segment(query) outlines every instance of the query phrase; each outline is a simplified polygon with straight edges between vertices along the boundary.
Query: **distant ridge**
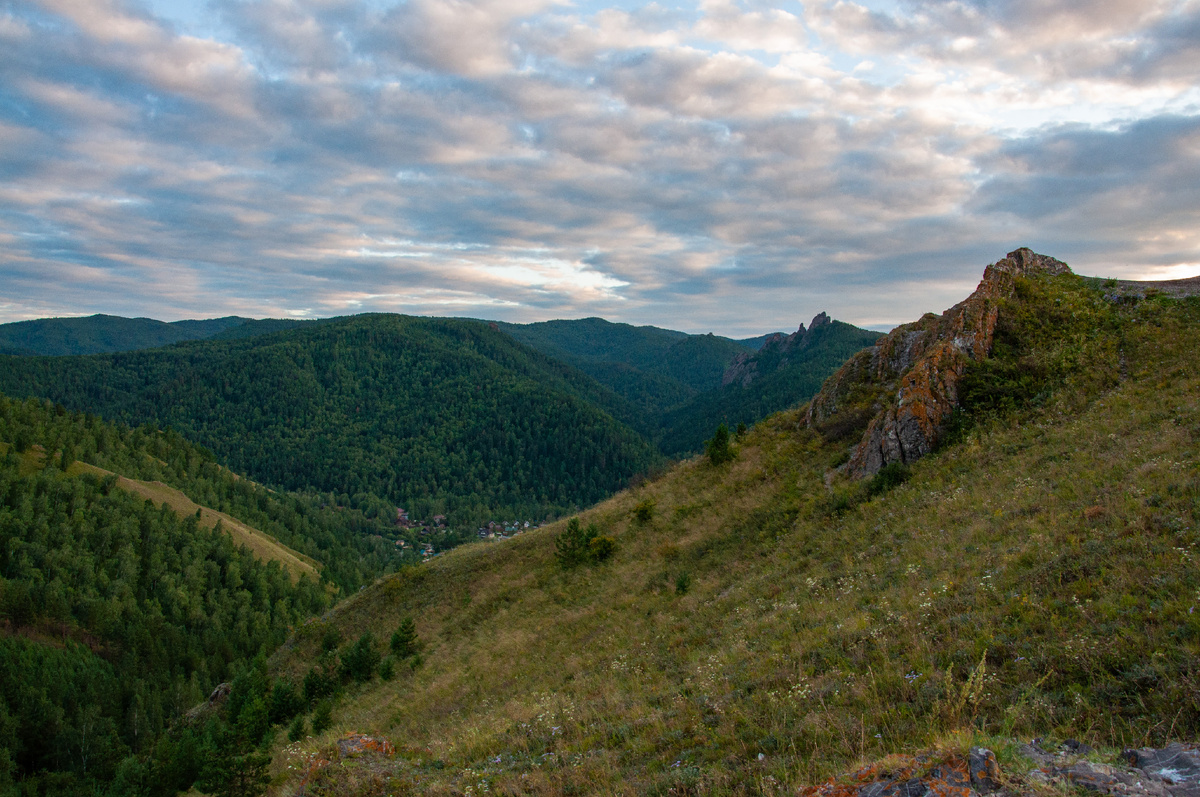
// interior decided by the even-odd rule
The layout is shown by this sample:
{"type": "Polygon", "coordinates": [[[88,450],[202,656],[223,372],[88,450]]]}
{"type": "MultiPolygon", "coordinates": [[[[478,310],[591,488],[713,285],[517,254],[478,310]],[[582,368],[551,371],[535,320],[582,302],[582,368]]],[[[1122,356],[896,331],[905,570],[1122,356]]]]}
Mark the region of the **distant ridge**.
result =
{"type": "Polygon", "coordinates": [[[133,318],[98,314],[84,317],[48,318],[0,324],[0,354],[28,356],[58,356],[115,353],[162,347],[181,342],[214,338],[227,339],[245,337],[293,328],[308,322],[290,319],[272,319],[258,320],[236,316],[208,319],[165,322],[143,317],[133,318]]]}

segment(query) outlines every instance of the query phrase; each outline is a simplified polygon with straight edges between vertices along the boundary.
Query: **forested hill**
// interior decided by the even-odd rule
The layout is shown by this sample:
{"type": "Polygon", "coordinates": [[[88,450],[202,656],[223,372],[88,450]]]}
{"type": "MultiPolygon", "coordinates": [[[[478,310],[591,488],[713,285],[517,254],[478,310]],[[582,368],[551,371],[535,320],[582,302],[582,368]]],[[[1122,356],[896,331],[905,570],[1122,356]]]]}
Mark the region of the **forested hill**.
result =
{"type": "Polygon", "coordinates": [[[697,451],[719,422],[734,427],[740,424],[750,425],[772,414],[806,401],[819,391],[825,379],[853,355],[874,343],[881,335],[827,317],[823,312],[815,318],[807,330],[802,324],[797,332],[786,336],[779,334],[768,337],[758,351],[739,354],[722,375],[722,384],[664,412],[658,421],[659,430],[655,436],[659,448],[668,455],[675,456],[697,451]]]}
{"type": "Polygon", "coordinates": [[[233,316],[211,319],[164,322],[146,318],[127,318],[99,314],[88,317],[68,318],[50,318],[0,324],[0,353],[6,354],[54,356],[118,352],[160,347],[183,341],[222,337],[244,337],[296,326],[305,322],[293,320],[271,320],[261,321],[233,316]]]}
{"type": "Polygon", "coordinates": [[[682,403],[702,392],[716,388],[725,369],[738,354],[750,351],[751,347],[714,335],[696,335],[650,326],[636,326],[594,318],[559,320],[526,324],[498,323],[499,327],[517,340],[547,355],[572,365],[611,389],[634,405],[639,411],[631,423],[645,434],[652,436],[657,428],[656,416],[664,410],[682,403]]]}
{"type": "Polygon", "coordinates": [[[217,466],[211,455],[172,433],[116,426],[39,400],[14,401],[0,395],[0,795],[18,781],[21,794],[133,794],[123,775],[149,755],[162,764],[153,795],[186,790],[205,768],[227,756],[216,730],[162,736],[173,721],[246,666],[255,655],[272,651],[298,623],[329,606],[333,589],[305,575],[295,578],[277,561],[263,561],[220,529],[206,528],[201,513],[185,514],[123,488],[118,475],[175,486],[195,500],[264,531],[322,563],[322,575],[351,592],[395,565],[394,548],[363,533],[376,527],[357,513],[320,506],[316,499],[270,492],[217,466]]]}
{"type": "Polygon", "coordinates": [[[364,314],[245,340],[192,342],[155,350],[69,358],[8,357],[2,360],[0,390],[16,396],[45,396],[70,407],[131,424],[151,422],[172,428],[215,452],[227,465],[259,481],[289,489],[310,489],[363,499],[373,496],[404,506],[422,518],[444,513],[456,524],[503,515],[534,517],[594,503],[662,460],[649,443],[612,416],[632,417],[628,403],[576,370],[514,342],[509,336],[481,322],[364,314]]]}

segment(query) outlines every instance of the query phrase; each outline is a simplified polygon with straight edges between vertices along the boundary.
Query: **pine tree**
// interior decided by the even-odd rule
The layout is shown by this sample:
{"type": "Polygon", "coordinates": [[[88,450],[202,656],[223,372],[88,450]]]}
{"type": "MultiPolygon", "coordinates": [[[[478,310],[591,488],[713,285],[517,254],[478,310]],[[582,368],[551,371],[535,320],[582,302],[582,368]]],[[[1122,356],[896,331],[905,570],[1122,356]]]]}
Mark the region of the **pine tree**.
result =
{"type": "Polygon", "coordinates": [[[405,658],[415,655],[419,652],[419,643],[414,620],[410,617],[406,617],[400,624],[398,628],[391,637],[390,646],[393,653],[400,658],[405,658]]]}

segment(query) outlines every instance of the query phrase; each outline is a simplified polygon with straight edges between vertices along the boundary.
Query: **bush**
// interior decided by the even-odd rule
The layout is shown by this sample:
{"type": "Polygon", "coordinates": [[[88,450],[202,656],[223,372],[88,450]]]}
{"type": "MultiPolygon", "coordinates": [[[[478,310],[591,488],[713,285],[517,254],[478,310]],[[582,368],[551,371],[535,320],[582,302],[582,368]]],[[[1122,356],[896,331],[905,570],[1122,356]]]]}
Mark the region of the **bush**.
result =
{"type": "Polygon", "coordinates": [[[638,503],[634,508],[633,513],[634,520],[639,523],[647,523],[652,520],[656,504],[653,499],[647,498],[638,503]]]}
{"type": "Polygon", "coordinates": [[[318,735],[328,730],[332,723],[332,703],[328,700],[324,700],[319,704],[314,712],[312,723],[312,734],[318,735]]]}
{"type": "Polygon", "coordinates": [[[606,536],[597,536],[590,540],[588,544],[588,559],[592,562],[599,562],[604,561],[611,557],[615,551],[617,546],[613,538],[606,536]]]}
{"type": "Polygon", "coordinates": [[[876,496],[891,490],[903,483],[909,478],[910,470],[907,465],[898,462],[887,464],[867,482],[867,493],[871,496],[876,496]]]}
{"type": "Polygon", "coordinates": [[[691,584],[691,575],[687,572],[683,572],[676,577],[675,584],[675,593],[680,596],[686,595],[690,588],[691,584]]]}
{"type": "Polygon", "coordinates": [[[395,669],[394,660],[390,655],[382,660],[379,666],[379,673],[381,680],[387,682],[392,680],[395,675],[395,669]]]}
{"type": "Polygon", "coordinates": [[[303,700],[291,682],[283,679],[275,681],[270,694],[269,707],[270,721],[275,724],[284,722],[296,715],[303,709],[303,700]]]}
{"type": "Polygon", "coordinates": [[[336,691],[338,684],[336,676],[325,666],[318,664],[311,668],[305,677],[303,685],[303,694],[304,700],[310,703],[319,699],[330,696],[336,691]]]}

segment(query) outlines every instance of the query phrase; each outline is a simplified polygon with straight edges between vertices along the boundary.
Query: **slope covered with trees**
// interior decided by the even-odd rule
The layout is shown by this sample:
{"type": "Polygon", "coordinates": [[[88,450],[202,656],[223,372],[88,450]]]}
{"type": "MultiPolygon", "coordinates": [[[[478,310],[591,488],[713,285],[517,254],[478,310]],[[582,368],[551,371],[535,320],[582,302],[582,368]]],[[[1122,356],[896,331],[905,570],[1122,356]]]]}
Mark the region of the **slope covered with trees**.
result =
{"type": "Polygon", "coordinates": [[[766,341],[758,351],[740,356],[726,373],[722,384],[662,413],[657,422],[658,429],[655,438],[660,450],[671,457],[697,452],[713,429],[723,422],[731,428],[741,425],[751,425],[774,413],[804,402],[817,393],[826,378],[854,354],[875,342],[879,334],[837,321],[827,321],[789,336],[776,335],[766,341]]]}
{"type": "Polygon", "coordinates": [[[318,322],[289,319],[271,319],[257,320],[233,316],[211,319],[165,322],[147,318],[128,318],[98,314],[89,317],[50,318],[0,324],[0,354],[35,356],[58,356],[120,352],[161,347],[184,341],[207,339],[233,339],[253,336],[318,322]]]}
{"type": "MultiPolygon", "coordinates": [[[[127,793],[115,786],[122,771],[157,750],[171,724],[260,653],[274,650],[298,623],[328,606],[331,586],[303,576],[296,580],[276,561],[262,562],[223,532],[120,488],[117,475],[100,476],[77,463],[77,457],[145,477],[173,480],[233,514],[254,519],[297,545],[307,542],[349,586],[386,568],[371,571],[365,561],[369,546],[356,545],[344,525],[326,530],[343,538],[323,550],[314,523],[291,514],[305,502],[289,502],[217,468],[209,456],[175,437],[150,430],[118,428],[37,400],[16,401],[0,398],[0,794],[15,786],[24,794],[127,793]]],[[[185,755],[170,755],[195,778],[207,753],[194,744],[185,755]]],[[[186,772],[163,783],[167,794],[191,784],[186,772]]]]}
{"type": "Polygon", "coordinates": [[[76,358],[6,358],[0,388],[16,395],[46,396],[67,406],[131,424],[151,422],[170,427],[212,450],[229,466],[261,482],[289,489],[332,493],[377,515],[379,507],[402,505],[419,518],[445,513],[456,526],[501,515],[539,517],[598,501],[661,460],[648,443],[613,417],[632,417],[636,412],[621,398],[579,372],[513,342],[510,337],[480,322],[363,315],[246,340],[193,342],[164,349],[76,358]]]}
{"type": "Polygon", "coordinates": [[[526,324],[499,324],[500,328],[517,340],[543,353],[572,365],[613,390],[636,406],[639,412],[631,420],[638,430],[649,435],[656,427],[655,415],[719,384],[722,373],[735,356],[750,349],[731,340],[713,335],[695,335],[649,326],[636,327],[595,318],[574,320],[559,320],[526,324]]]}

